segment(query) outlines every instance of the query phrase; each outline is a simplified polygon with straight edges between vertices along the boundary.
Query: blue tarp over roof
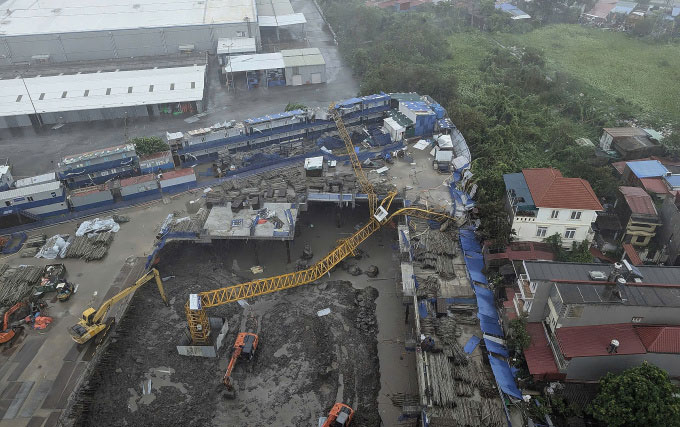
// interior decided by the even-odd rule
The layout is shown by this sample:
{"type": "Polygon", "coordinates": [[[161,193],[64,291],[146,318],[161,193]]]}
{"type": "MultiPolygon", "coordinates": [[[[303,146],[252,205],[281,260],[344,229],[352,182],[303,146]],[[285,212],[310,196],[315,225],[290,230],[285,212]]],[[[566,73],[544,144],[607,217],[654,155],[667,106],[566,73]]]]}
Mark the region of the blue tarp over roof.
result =
{"type": "Polygon", "coordinates": [[[402,101],[403,105],[408,109],[415,112],[421,112],[430,114],[434,115],[435,113],[431,110],[426,102],[422,101],[402,101]]]}
{"type": "Polygon", "coordinates": [[[462,233],[459,235],[461,244],[462,250],[466,253],[470,252],[481,253],[481,247],[474,235],[471,237],[464,235],[462,233]]]}
{"type": "Polygon", "coordinates": [[[498,318],[497,311],[495,307],[494,296],[492,291],[488,289],[475,285],[473,286],[477,300],[478,309],[480,314],[494,318],[498,318]]]}
{"type": "Polygon", "coordinates": [[[480,327],[483,332],[488,334],[497,336],[502,337],[504,336],[503,330],[499,324],[497,319],[492,318],[479,313],[478,312],[477,316],[480,321],[480,327]]]}
{"type": "Polygon", "coordinates": [[[673,188],[680,187],[680,175],[670,175],[672,176],[667,176],[664,178],[668,185],[669,185],[673,188]]]}
{"type": "Polygon", "coordinates": [[[482,254],[472,253],[467,253],[463,256],[469,273],[472,280],[484,284],[488,284],[487,279],[482,272],[484,266],[484,262],[482,254]]]}
{"type": "Polygon", "coordinates": [[[520,391],[516,386],[512,371],[508,363],[495,357],[490,354],[489,359],[496,380],[502,391],[508,395],[519,399],[523,399],[520,391]]]}
{"type": "Polygon", "coordinates": [[[484,338],[484,342],[486,347],[488,351],[505,357],[509,357],[509,353],[507,348],[501,344],[491,340],[484,338]]]}
{"type": "Polygon", "coordinates": [[[464,347],[464,351],[467,355],[468,354],[472,353],[479,343],[480,342],[480,338],[476,336],[473,335],[467,342],[464,347]]]}
{"type": "Polygon", "coordinates": [[[634,10],[638,3],[626,1],[619,1],[613,9],[612,9],[611,13],[620,13],[628,15],[629,14],[634,10]]]}
{"type": "Polygon", "coordinates": [[[675,6],[677,7],[673,7],[671,14],[672,17],[676,17],[680,15],[680,6],[675,6]]]}
{"type": "Polygon", "coordinates": [[[626,164],[635,176],[639,178],[643,178],[658,177],[664,176],[668,171],[666,167],[662,163],[657,160],[647,160],[645,161],[641,161],[627,162],[626,164]]]}

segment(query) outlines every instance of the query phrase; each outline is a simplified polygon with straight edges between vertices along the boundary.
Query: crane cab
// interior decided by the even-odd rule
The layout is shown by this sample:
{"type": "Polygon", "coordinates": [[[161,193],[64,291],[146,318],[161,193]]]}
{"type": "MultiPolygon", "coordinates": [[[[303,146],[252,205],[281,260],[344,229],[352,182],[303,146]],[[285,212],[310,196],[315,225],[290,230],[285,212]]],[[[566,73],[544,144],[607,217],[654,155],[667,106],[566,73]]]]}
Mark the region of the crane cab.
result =
{"type": "Polygon", "coordinates": [[[350,426],[354,414],[354,410],[350,407],[342,403],[336,403],[331,410],[328,417],[322,427],[345,427],[350,426]]]}
{"type": "Polygon", "coordinates": [[[234,349],[237,350],[240,348],[240,353],[239,357],[243,359],[251,360],[254,356],[258,344],[259,338],[256,334],[250,333],[239,333],[236,341],[234,345],[234,349]]]}
{"type": "Polygon", "coordinates": [[[95,309],[90,307],[83,312],[82,317],[82,321],[86,323],[84,324],[90,325],[93,323],[93,319],[95,314],[96,314],[96,310],[95,309]]]}

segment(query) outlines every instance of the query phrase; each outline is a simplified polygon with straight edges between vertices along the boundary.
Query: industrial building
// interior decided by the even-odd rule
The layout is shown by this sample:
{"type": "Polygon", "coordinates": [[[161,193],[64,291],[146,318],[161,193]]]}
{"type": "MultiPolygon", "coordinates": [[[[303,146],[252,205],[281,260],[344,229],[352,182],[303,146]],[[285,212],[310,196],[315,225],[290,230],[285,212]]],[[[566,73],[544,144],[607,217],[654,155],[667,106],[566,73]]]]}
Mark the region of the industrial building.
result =
{"type": "Polygon", "coordinates": [[[76,190],[70,191],[68,198],[71,208],[75,211],[80,211],[94,208],[114,203],[114,199],[112,193],[105,185],[100,185],[98,186],[88,187],[76,190]]]}
{"type": "Polygon", "coordinates": [[[318,48],[283,50],[275,53],[243,54],[224,56],[224,66],[222,70],[229,85],[236,87],[244,87],[251,89],[261,86],[269,87],[276,86],[296,86],[308,84],[326,83],[326,63],[318,48]]]}
{"type": "Polygon", "coordinates": [[[113,3],[76,0],[66,4],[59,0],[47,0],[36,2],[29,0],[11,0],[4,3],[0,17],[0,64],[19,64],[29,62],[61,62],[165,55],[191,51],[214,51],[218,38],[251,37],[260,40],[257,11],[254,1],[249,0],[209,0],[198,2],[183,0],[169,0],[161,3],[150,0],[124,0],[113,3]]]}
{"type": "Polygon", "coordinates": [[[31,219],[68,212],[68,208],[65,191],[60,182],[55,181],[22,188],[7,190],[0,193],[0,216],[6,216],[12,214],[22,215],[31,219]]]}
{"type": "Polygon", "coordinates": [[[57,173],[59,179],[65,181],[70,188],[77,188],[96,184],[100,184],[113,179],[132,175],[138,163],[138,158],[133,144],[122,145],[64,157],[58,164],[57,173]]]}
{"type": "Polygon", "coordinates": [[[25,67],[8,67],[0,71],[0,128],[61,124],[75,122],[157,116],[179,112],[186,113],[196,113],[204,111],[206,62],[205,54],[180,57],[146,58],[137,60],[93,61],[25,67]]]}

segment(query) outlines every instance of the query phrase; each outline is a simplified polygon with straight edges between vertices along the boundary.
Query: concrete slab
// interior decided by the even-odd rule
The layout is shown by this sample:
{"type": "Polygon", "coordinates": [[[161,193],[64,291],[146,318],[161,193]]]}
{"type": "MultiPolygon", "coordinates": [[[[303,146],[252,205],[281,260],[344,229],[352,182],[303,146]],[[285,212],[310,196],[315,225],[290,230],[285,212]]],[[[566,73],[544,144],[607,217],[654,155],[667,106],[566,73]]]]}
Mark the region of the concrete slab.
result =
{"type": "Polygon", "coordinates": [[[26,426],[27,427],[41,427],[46,419],[45,417],[32,417],[26,426]]]}
{"type": "Polygon", "coordinates": [[[54,381],[50,380],[41,380],[33,389],[31,394],[28,397],[19,415],[22,418],[27,418],[32,417],[34,413],[43,402],[53,385],[54,381]]]}
{"type": "Polygon", "coordinates": [[[44,427],[56,427],[60,416],[61,415],[61,411],[56,411],[58,412],[52,412],[48,417],[46,421],[43,426],[44,427]]]}
{"type": "Polygon", "coordinates": [[[41,407],[43,409],[56,409],[63,392],[66,388],[71,377],[78,363],[66,361],[62,366],[57,376],[52,385],[48,394],[41,407]]]}
{"type": "Polygon", "coordinates": [[[8,378],[8,381],[16,381],[33,359],[39,351],[46,338],[43,336],[34,336],[25,340],[21,349],[14,357],[13,360],[18,363],[16,367],[12,372],[8,378]]]}
{"type": "Polygon", "coordinates": [[[20,387],[16,394],[14,399],[3,416],[3,420],[7,420],[15,418],[34,385],[35,382],[29,381],[27,382],[22,382],[20,387]]]}
{"type": "Polygon", "coordinates": [[[294,225],[297,220],[298,210],[292,203],[268,203],[262,204],[262,209],[243,208],[236,212],[232,212],[231,203],[226,206],[216,206],[211,209],[204,225],[204,233],[203,237],[215,239],[263,239],[292,240],[294,236],[294,225]],[[280,221],[278,229],[275,217],[280,221]],[[267,210],[267,214],[262,214],[263,210],[267,210]]]}

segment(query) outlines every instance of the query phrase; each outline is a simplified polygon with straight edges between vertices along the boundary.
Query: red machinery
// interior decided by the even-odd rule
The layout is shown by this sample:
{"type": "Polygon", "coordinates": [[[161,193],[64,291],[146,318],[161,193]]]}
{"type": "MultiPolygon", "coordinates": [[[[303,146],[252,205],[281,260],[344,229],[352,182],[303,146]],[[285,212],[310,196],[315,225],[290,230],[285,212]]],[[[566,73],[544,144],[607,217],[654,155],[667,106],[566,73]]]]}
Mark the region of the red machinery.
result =
{"type": "Polygon", "coordinates": [[[6,311],[4,315],[4,319],[2,329],[0,332],[0,344],[6,343],[12,340],[16,333],[15,328],[11,327],[10,322],[10,316],[26,304],[22,302],[19,302],[6,311]]]}
{"type": "Polygon", "coordinates": [[[328,417],[322,427],[346,427],[350,425],[354,414],[354,410],[350,407],[342,403],[336,403],[331,410],[328,417]]]}
{"type": "Polygon", "coordinates": [[[254,356],[258,345],[259,339],[258,335],[251,333],[241,332],[243,333],[239,333],[234,344],[232,355],[226,372],[223,378],[223,382],[226,387],[228,392],[234,393],[235,389],[231,375],[238,359],[244,359],[251,360],[254,356]]]}

